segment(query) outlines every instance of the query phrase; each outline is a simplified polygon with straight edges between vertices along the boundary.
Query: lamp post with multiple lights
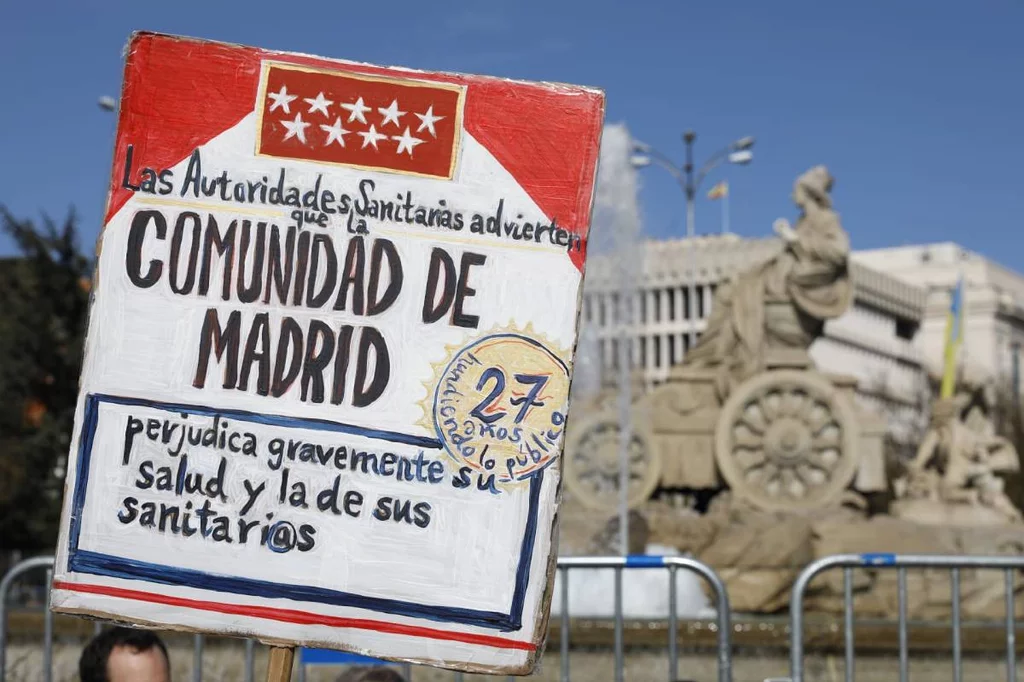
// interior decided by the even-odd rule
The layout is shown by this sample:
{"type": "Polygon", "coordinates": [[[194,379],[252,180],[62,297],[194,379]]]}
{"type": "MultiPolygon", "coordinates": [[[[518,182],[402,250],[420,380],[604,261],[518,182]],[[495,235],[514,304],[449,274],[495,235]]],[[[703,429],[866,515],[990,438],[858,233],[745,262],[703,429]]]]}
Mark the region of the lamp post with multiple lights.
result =
{"type": "MultiPolygon", "coordinates": [[[[682,137],[686,149],[685,162],[682,166],[678,166],[667,156],[645,143],[634,140],[632,162],[633,167],[642,168],[654,163],[663,167],[673,175],[685,195],[686,201],[686,238],[695,237],[695,200],[697,192],[709,172],[724,162],[740,165],[749,164],[754,158],[751,150],[755,143],[754,136],[748,136],[737,139],[711,156],[699,168],[695,167],[693,160],[693,148],[696,137],[695,131],[687,130],[682,137]]],[[[688,269],[691,277],[695,271],[695,249],[691,246],[687,251],[688,269]]],[[[688,333],[690,348],[697,342],[697,332],[695,328],[688,333]]],[[[691,302],[690,310],[695,312],[696,308],[691,302]]]]}
{"type": "Polygon", "coordinates": [[[686,149],[686,160],[682,166],[677,166],[669,157],[643,142],[635,141],[631,161],[634,167],[640,168],[654,163],[663,167],[671,173],[683,191],[686,198],[686,237],[695,237],[695,202],[696,194],[707,174],[716,167],[724,162],[740,165],[749,164],[753,159],[752,148],[756,139],[751,136],[740,138],[713,154],[698,170],[693,163],[693,148],[697,133],[688,130],[682,136],[686,149]]]}

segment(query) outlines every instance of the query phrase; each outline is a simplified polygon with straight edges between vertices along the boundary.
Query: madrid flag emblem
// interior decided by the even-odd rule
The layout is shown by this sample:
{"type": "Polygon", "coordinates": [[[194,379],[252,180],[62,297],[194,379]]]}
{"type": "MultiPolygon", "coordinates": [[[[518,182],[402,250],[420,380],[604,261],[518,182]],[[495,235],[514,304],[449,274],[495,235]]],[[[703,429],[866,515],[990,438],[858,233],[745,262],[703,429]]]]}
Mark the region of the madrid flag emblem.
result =
{"type": "Polygon", "coordinates": [[[470,672],[524,674],[534,670],[544,640],[553,589],[561,460],[604,103],[603,93],[591,88],[376,66],[142,32],[133,36],[127,52],[109,199],[100,244],[51,597],[52,609],[159,628],[253,637],[282,646],[322,647],[470,672]]]}
{"type": "Polygon", "coordinates": [[[368,169],[393,170],[447,179],[452,177],[460,138],[464,87],[457,85],[303,68],[270,62],[265,64],[258,111],[260,115],[258,152],[265,155],[351,165],[368,169]]]}

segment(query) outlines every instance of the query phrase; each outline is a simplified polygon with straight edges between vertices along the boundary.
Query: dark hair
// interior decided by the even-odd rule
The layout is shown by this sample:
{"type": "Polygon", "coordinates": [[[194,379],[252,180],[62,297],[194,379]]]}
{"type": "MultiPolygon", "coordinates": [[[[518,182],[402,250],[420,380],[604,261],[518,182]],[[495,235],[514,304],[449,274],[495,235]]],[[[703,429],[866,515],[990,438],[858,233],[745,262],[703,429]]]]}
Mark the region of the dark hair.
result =
{"type": "Polygon", "coordinates": [[[348,669],[337,678],[335,682],[405,682],[404,678],[393,668],[389,666],[356,666],[348,669]]]}
{"type": "Polygon", "coordinates": [[[82,653],[79,663],[79,673],[81,682],[109,682],[107,666],[111,652],[118,647],[126,647],[136,652],[145,652],[155,647],[160,650],[169,667],[169,658],[167,650],[163,642],[154,632],[118,626],[105,630],[91,640],[82,653]]]}
{"type": "Polygon", "coordinates": [[[404,682],[404,678],[394,668],[386,666],[375,666],[366,671],[359,682],[404,682]]]}

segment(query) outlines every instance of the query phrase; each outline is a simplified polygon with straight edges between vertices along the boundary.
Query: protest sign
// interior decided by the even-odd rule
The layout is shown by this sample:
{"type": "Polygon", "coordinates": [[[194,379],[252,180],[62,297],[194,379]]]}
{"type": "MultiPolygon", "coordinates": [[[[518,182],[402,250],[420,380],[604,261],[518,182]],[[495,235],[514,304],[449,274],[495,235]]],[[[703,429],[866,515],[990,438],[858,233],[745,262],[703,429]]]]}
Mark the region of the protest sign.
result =
{"type": "Polygon", "coordinates": [[[585,88],[374,66],[141,32],[128,47],[109,204],[101,240],[52,592],[53,609],[165,628],[251,636],[280,645],[309,645],[469,671],[524,673],[533,669],[546,628],[556,550],[553,539],[585,251],[604,104],[602,92],[585,88]]]}

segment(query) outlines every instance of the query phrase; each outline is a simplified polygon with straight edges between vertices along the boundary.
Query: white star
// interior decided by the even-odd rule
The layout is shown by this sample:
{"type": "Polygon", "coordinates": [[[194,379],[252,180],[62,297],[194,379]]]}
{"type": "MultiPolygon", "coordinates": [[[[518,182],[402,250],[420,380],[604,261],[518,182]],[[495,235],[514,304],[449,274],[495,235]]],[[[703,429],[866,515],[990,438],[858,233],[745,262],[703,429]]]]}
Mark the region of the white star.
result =
{"type": "Polygon", "coordinates": [[[384,116],[382,124],[382,128],[391,122],[397,127],[399,127],[399,118],[408,112],[398,110],[397,98],[386,108],[378,108],[377,111],[384,116]]]}
{"type": "Polygon", "coordinates": [[[294,121],[282,120],[281,123],[288,131],[283,140],[287,140],[293,137],[297,137],[300,142],[306,144],[305,129],[311,124],[302,121],[300,113],[297,113],[294,121]]]}
{"type": "Polygon", "coordinates": [[[424,142],[422,140],[411,136],[409,127],[407,126],[402,136],[392,136],[391,139],[396,141],[399,143],[395,154],[400,154],[404,151],[408,151],[410,158],[412,157],[414,148],[424,142]]]}
{"type": "Polygon", "coordinates": [[[338,117],[332,125],[321,124],[320,128],[328,134],[327,141],[323,144],[328,147],[331,143],[336,141],[340,146],[344,147],[345,145],[343,137],[350,132],[342,127],[341,117],[338,117]]]}
{"type": "Polygon", "coordinates": [[[425,128],[428,129],[431,135],[436,138],[435,123],[445,118],[442,116],[435,116],[433,112],[432,104],[424,114],[414,113],[421,121],[421,123],[417,130],[417,133],[422,132],[425,128]]]}
{"type": "Polygon", "coordinates": [[[367,132],[358,132],[359,135],[363,136],[363,141],[362,148],[372,145],[374,149],[378,149],[377,142],[383,139],[387,139],[386,135],[378,133],[372,124],[367,132]]]}
{"type": "Polygon", "coordinates": [[[319,92],[316,98],[304,98],[304,101],[310,105],[308,113],[312,114],[317,111],[322,112],[324,116],[330,116],[326,108],[334,102],[326,99],[323,92],[319,92]]]}
{"type": "Polygon", "coordinates": [[[269,93],[268,97],[274,101],[269,110],[271,112],[278,108],[282,108],[285,113],[290,113],[289,104],[297,98],[297,96],[288,94],[285,86],[283,84],[280,91],[276,93],[269,93]]]}
{"type": "Polygon", "coordinates": [[[362,97],[360,97],[355,104],[347,104],[343,103],[339,106],[351,112],[347,122],[351,122],[358,119],[361,123],[366,124],[365,112],[371,111],[371,108],[365,105],[362,97]]]}

